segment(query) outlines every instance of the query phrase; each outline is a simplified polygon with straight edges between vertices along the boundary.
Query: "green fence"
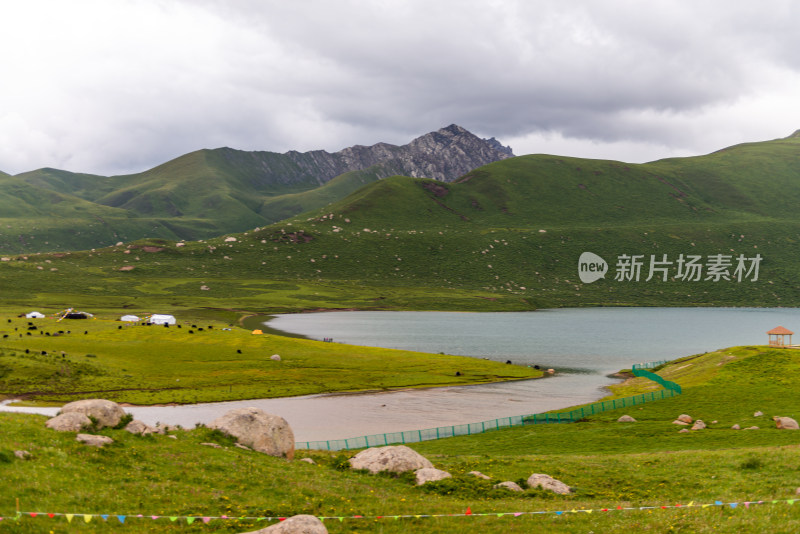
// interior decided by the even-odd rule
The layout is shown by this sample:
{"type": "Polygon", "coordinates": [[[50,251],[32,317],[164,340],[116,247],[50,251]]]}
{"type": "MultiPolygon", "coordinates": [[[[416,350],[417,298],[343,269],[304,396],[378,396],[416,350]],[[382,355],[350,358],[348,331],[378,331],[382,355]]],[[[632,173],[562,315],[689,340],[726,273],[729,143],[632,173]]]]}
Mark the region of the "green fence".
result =
{"type": "Polygon", "coordinates": [[[453,425],[422,430],[388,433],[337,440],[299,442],[295,443],[295,449],[309,449],[337,451],[409,443],[482,433],[517,426],[536,424],[571,423],[591,415],[630,406],[636,406],[653,401],[680,395],[682,390],[679,385],[667,380],[645,369],[657,367],[667,362],[662,361],[633,365],[633,374],[653,380],[662,385],[665,389],[624,398],[598,402],[566,412],[534,414],[508,417],[476,423],[453,425]]]}
{"type": "Polygon", "coordinates": [[[674,382],[669,381],[654,373],[646,369],[656,368],[668,362],[664,361],[661,361],[659,362],[652,362],[644,364],[634,364],[632,367],[632,372],[634,376],[647,378],[658,383],[667,390],[670,390],[678,394],[682,394],[681,386],[674,382]]]}

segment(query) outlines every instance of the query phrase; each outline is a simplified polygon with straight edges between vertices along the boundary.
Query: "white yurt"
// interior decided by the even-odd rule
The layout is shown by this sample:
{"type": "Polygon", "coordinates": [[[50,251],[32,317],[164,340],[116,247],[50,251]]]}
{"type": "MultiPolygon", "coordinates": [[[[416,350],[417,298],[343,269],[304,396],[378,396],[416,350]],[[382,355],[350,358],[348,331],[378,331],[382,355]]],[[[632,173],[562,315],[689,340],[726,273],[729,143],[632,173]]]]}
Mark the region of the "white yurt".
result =
{"type": "Polygon", "coordinates": [[[33,311],[31,312],[26,314],[25,317],[28,318],[43,318],[47,317],[43,314],[37,311],[33,311]]]}
{"type": "Polygon", "coordinates": [[[134,315],[124,315],[118,320],[125,322],[137,322],[141,319],[138,316],[134,315]]]}
{"type": "Polygon", "coordinates": [[[176,324],[176,320],[174,316],[170,315],[160,314],[154,314],[149,318],[149,323],[161,325],[166,324],[176,324]]]}

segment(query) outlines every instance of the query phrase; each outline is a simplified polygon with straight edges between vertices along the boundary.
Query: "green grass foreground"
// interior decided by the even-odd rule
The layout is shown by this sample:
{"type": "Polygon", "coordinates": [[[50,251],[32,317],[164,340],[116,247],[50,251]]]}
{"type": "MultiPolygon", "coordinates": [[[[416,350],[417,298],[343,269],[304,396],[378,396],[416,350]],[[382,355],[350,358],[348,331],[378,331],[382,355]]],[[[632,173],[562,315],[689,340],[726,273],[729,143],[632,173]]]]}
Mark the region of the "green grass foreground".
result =
{"type": "Polygon", "coordinates": [[[134,404],[188,403],[293,396],[324,393],[472,384],[539,377],[542,372],[527,367],[500,363],[477,358],[355,346],[267,334],[254,335],[250,331],[216,320],[182,320],[170,327],[122,322],[108,318],[82,320],[28,319],[0,313],[0,397],[21,397],[28,401],[63,403],[79,398],[96,397],[134,404]],[[270,360],[277,353],[281,361],[270,360]]]}
{"type": "MultiPolygon", "coordinates": [[[[204,428],[174,432],[175,439],[164,436],[139,437],[120,430],[102,430],[117,441],[102,450],[77,444],[72,433],[56,433],[45,429],[43,416],[0,414],[0,471],[4,485],[0,493],[0,529],[21,533],[56,532],[244,532],[269,525],[262,517],[283,517],[304,513],[331,518],[325,521],[328,532],[402,532],[457,533],[475,529],[486,532],[687,532],[800,532],[800,462],[800,431],[776,430],[771,416],[798,416],[800,404],[793,387],[800,375],[800,351],[738,347],[674,361],[657,372],[683,386],[683,395],[635,408],[636,423],[616,423],[623,411],[602,413],[575,424],[529,426],[413,445],[438,467],[452,472],[454,478],[416,488],[410,476],[378,476],[341,469],[348,454],[298,450],[298,457],[311,456],[318,465],[279,459],[235,448],[227,438],[204,428]],[[526,479],[531,473],[547,473],[574,487],[574,493],[564,497],[529,488],[519,495],[491,488],[497,481],[526,479]],[[709,429],[683,433],[671,422],[682,412],[709,422],[709,429]],[[107,521],[94,515],[87,524],[83,515],[47,517],[46,513],[110,515],[107,521]],[[11,451],[24,449],[32,453],[28,460],[18,460],[11,451]],[[474,469],[493,477],[487,482],[466,474],[474,469]],[[22,512],[37,512],[14,521],[17,498],[22,512]],[[733,424],[761,427],[757,430],[731,430],[733,424]],[[200,518],[226,516],[238,519],[213,519],[204,524],[200,518]],[[221,450],[203,446],[203,442],[218,442],[221,450]],[[124,526],[115,516],[126,515],[124,526]]],[[[635,378],[618,387],[616,397],[649,390],[651,382],[635,378]]]]}

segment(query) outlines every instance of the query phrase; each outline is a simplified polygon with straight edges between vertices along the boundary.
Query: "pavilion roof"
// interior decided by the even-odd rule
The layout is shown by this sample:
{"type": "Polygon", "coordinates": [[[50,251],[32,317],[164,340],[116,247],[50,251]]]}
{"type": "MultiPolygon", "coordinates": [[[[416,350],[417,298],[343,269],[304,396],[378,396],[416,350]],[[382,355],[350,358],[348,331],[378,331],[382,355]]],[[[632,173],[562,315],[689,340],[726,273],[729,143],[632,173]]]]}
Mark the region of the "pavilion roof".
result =
{"type": "Polygon", "coordinates": [[[794,334],[793,332],[789,330],[782,326],[779,326],[767,332],[767,334],[772,335],[790,335],[794,334]]]}

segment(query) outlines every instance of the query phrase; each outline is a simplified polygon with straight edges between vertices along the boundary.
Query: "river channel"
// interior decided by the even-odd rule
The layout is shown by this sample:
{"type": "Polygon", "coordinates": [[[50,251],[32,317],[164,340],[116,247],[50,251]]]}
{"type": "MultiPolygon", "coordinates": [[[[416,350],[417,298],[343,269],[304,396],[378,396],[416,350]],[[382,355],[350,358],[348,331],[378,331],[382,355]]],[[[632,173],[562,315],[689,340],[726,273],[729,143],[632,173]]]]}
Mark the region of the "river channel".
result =
{"type": "MultiPolygon", "coordinates": [[[[483,421],[508,416],[538,413],[593,401],[605,395],[604,387],[616,382],[607,375],[636,363],[681,357],[735,345],[767,344],[766,331],[781,324],[793,331],[800,327],[800,309],[786,308],[586,308],[513,313],[387,312],[333,312],[281,315],[269,320],[269,327],[315,339],[351,344],[463,355],[557,369],[556,377],[494,384],[344,395],[324,395],[177,406],[128,408],[135,417],[153,425],[157,422],[193,427],[197,423],[207,423],[234,407],[254,406],[288,419],[298,441],[328,440],[483,421]]],[[[52,414],[57,410],[4,407],[0,409],[52,414]]]]}

